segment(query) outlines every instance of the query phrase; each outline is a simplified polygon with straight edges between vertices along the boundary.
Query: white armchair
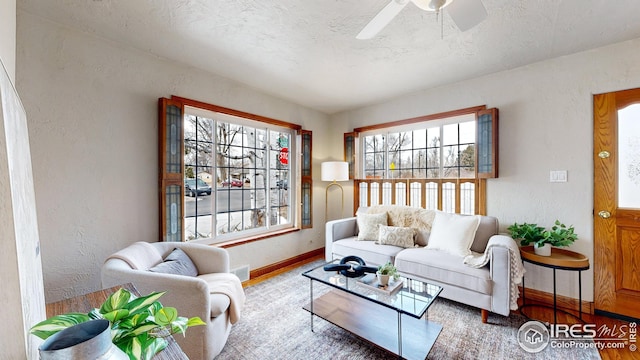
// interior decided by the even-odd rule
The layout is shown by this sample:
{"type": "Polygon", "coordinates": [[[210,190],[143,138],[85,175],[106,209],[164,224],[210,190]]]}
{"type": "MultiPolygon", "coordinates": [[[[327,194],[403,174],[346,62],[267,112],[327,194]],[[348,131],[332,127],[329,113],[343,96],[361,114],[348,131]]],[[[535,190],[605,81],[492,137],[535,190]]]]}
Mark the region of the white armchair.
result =
{"type": "MultiPolygon", "coordinates": [[[[160,299],[164,306],[176,307],[180,316],[190,317],[199,316],[207,325],[188,328],[186,337],[179,335],[174,338],[191,360],[205,359],[210,360],[220,353],[226,342],[231,328],[231,301],[229,296],[211,291],[211,285],[218,273],[229,273],[229,257],[226,250],[201,244],[166,242],[149,243],[137,242],[109,257],[103,265],[101,275],[103,287],[111,287],[130,282],[144,295],[156,291],[167,291],[160,299]],[[175,248],[179,248],[185,252],[197,268],[198,277],[170,274],[148,271],[152,267],[163,261],[175,248]]],[[[244,294],[240,286],[241,298],[235,306],[241,308],[244,301],[244,294]]]]}

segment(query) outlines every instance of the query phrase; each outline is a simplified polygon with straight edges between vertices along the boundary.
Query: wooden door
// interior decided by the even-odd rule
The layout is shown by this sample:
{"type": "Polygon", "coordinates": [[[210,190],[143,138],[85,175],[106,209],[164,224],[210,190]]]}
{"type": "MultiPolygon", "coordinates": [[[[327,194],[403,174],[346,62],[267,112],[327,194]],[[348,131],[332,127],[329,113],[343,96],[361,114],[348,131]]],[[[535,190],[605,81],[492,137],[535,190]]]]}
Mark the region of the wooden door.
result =
{"type": "Polygon", "coordinates": [[[640,88],[623,91],[594,95],[594,280],[595,312],[614,314],[640,319],[640,88]]]}

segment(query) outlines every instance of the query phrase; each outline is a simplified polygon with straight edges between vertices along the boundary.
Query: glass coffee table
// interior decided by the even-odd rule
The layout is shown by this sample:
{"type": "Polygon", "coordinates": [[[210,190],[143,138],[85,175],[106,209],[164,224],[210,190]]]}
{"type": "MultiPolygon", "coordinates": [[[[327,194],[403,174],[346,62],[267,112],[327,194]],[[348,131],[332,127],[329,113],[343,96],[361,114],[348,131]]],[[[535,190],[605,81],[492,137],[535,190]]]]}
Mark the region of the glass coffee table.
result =
{"type": "MultiPolygon", "coordinates": [[[[442,329],[441,325],[428,320],[427,311],[443,289],[439,286],[408,278],[401,278],[402,286],[391,293],[365,285],[357,278],[347,277],[335,271],[324,271],[324,264],[301,274],[310,279],[310,303],[303,308],[311,313],[311,330],[313,331],[313,315],[317,316],[356,335],[369,342],[401,357],[409,359],[425,359],[431,349],[442,329]],[[317,287],[320,283],[322,288],[316,288],[317,297],[314,298],[314,283],[317,287]]],[[[335,260],[329,264],[338,263],[341,260],[335,260]]]]}

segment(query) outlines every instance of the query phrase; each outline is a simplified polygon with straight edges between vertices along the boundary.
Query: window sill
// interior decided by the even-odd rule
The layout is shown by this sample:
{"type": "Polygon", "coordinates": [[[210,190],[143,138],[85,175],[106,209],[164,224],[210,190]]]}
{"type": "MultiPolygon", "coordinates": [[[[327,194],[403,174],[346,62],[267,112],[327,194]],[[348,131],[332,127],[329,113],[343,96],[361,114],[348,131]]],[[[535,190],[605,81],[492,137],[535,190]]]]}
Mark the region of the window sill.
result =
{"type": "Polygon", "coordinates": [[[288,229],[280,230],[268,233],[265,233],[249,237],[227,241],[222,242],[213,244],[215,246],[222,248],[229,248],[246,244],[253,242],[258,241],[269,238],[299,231],[301,230],[297,228],[290,228],[288,229]]]}

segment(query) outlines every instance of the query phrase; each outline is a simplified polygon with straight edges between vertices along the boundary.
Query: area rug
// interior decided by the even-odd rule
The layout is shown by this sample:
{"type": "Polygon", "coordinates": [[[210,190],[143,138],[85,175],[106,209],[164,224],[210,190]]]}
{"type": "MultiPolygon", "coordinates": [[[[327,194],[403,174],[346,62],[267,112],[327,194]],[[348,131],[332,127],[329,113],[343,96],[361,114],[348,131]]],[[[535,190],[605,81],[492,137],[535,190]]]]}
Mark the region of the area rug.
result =
{"type": "MultiPolygon", "coordinates": [[[[253,286],[246,288],[247,301],[240,321],[234,325],[224,349],[217,358],[234,360],[243,359],[251,360],[280,359],[393,359],[397,357],[319,318],[314,318],[314,333],[310,328],[310,314],[302,308],[309,302],[309,279],[300,275],[305,271],[323,263],[318,260],[253,286]]],[[[483,325],[478,309],[440,298],[428,310],[428,319],[441,324],[443,329],[426,359],[601,359],[596,349],[553,349],[549,346],[538,354],[527,353],[518,345],[517,336],[519,327],[528,320],[516,313],[508,317],[490,314],[488,323],[483,325]]]]}

